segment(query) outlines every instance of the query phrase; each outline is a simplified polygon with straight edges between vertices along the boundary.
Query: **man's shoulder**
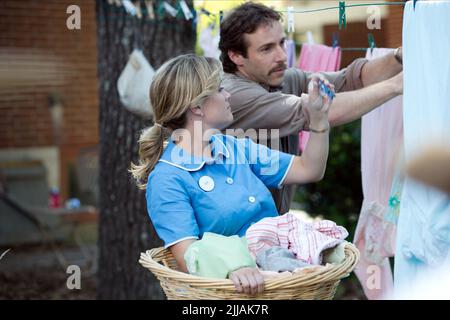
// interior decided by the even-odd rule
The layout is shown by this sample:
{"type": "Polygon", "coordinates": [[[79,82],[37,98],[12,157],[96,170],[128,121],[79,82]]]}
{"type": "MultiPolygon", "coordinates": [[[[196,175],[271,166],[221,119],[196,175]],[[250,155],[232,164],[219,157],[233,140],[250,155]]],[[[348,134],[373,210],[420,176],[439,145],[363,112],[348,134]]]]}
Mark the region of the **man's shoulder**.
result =
{"type": "Polygon", "coordinates": [[[225,89],[226,90],[231,93],[242,90],[243,89],[250,89],[263,90],[263,88],[257,83],[256,82],[239,75],[230,73],[225,73],[224,75],[222,84],[225,89]]]}
{"type": "Polygon", "coordinates": [[[300,96],[302,92],[305,92],[306,80],[307,77],[304,71],[294,67],[286,69],[284,74],[283,87],[283,93],[293,94],[299,96],[300,96]]]}
{"type": "Polygon", "coordinates": [[[297,68],[293,67],[286,69],[284,75],[284,80],[294,78],[292,79],[297,79],[300,77],[302,77],[303,71],[297,68]]]}

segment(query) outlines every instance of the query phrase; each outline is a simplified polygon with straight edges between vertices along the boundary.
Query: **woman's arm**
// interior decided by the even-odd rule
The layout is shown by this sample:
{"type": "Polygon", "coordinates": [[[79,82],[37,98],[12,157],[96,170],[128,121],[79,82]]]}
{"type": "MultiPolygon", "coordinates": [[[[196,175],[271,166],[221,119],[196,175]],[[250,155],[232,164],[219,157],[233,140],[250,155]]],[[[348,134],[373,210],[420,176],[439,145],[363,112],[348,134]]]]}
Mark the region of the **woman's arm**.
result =
{"type": "MultiPolygon", "coordinates": [[[[230,273],[229,278],[235,286],[237,292],[255,295],[264,291],[264,279],[257,268],[244,267],[230,273]]],[[[190,239],[177,243],[169,248],[174,256],[177,263],[179,267],[182,272],[188,273],[187,267],[184,259],[184,255],[189,246],[198,240],[190,239]]]]}
{"type": "Polygon", "coordinates": [[[332,101],[327,97],[322,97],[319,92],[318,83],[319,79],[323,81],[328,87],[334,91],[334,87],[320,75],[315,75],[311,81],[308,92],[310,97],[306,97],[306,105],[310,118],[310,137],[305,150],[300,157],[295,157],[283,183],[287,184],[306,183],[320,181],[323,177],[325,172],[328,155],[329,143],[329,133],[328,110],[332,101]]]}
{"type": "Polygon", "coordinates": [[[197,240],[193,239],[189,239],[187,240],[181,241],[175,244],[169,248],[171,252],[174,256],[177,263],[177,264],[182,272],[188,273],[188,272],[184,258],[184,255],[189,246],[197,240]]]}

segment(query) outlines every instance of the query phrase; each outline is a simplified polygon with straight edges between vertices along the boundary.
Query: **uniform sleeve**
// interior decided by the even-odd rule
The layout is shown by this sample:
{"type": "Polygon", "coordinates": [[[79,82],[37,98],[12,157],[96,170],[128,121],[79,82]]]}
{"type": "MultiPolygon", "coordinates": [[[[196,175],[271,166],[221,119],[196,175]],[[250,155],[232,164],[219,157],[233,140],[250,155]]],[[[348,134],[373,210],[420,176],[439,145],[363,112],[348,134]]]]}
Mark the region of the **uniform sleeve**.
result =
{"type": "Polygon", "coordinates": [[[261,144],[257,144],[250,139],[246,138],[241,140],[244,145],[245,153],[250,165],[252,172],[269,188],[281,188],[281,187],[292,164],[295,156],[286,153],[271,149],[261,144]]]}
{"type": "Polygon", "coordinates": [[[198,239],[199,235],[199,230],[194,211],[191,204],[189,195],[186,190],[182,177],[172,173],[166,173],[159,171],[154,172],[150,175],[146,193],[147,207],[150,218],[158,235],[164,242],[164,246],[167,248],[181,241],[188,239],[198,239]]]}

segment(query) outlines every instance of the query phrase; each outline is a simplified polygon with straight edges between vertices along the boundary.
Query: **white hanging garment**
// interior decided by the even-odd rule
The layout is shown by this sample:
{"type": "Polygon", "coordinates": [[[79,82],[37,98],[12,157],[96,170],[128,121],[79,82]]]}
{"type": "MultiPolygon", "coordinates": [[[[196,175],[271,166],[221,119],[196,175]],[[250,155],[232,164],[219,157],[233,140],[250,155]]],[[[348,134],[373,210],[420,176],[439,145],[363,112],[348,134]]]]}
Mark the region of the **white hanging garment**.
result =
{"type": "MultiPolygon", "coordinates": [[[[450,110],[449,106],[450,96],[450,61],[448,57],[450,50],[450,38],[448,34],[450,27],[450,1],[418,1],[414,11],[413,4],[410,0],[405,7],[403,26],[404,78],[404,131],[405,159],[407,163],[431,145],[450,145],[450,110]]],[[[413,289],[417,279],[428,272],[432,272],[450,261],[450,197],[434,188],[419,183],[408,178],[404,184],[397,230],[397,241],[394,274],[394,284],[397,292],[407,292],[413,289]]]]}
{"type": "Polygon", "coordinates": [[[148,119],[153,117],[153,109],[150,102],[149,95],[149,90],[151,82],[155,72],[153,68],[146,59],[141,50],[135,49],[130,56],[129,60],[117,81],[117,87],[121,103],[129,111],[144,118],[148,119]]]}
{"type": "Polygon", "coordinates": [[[209,26],[208,26],[200,32],[199,37],[199,44],[202,49],[203,49],[205,57],[209,57],[217,59],[219,59],[221,53],[218,46],[219,44],[220,39],[220,35],[219,34],[215,35],[213,33],[213,29],[209,26]]]}

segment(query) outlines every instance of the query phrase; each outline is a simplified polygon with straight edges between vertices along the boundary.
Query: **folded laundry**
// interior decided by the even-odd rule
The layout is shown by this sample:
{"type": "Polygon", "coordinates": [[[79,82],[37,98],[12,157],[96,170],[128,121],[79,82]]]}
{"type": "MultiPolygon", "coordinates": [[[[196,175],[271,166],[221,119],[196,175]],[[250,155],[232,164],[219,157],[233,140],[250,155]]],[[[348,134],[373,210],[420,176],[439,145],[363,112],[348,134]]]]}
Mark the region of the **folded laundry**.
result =
{"type": "Polygon", "coordinates": [[[322,263],[322,254],[324,250],[337,246],[348,236],[347,230],[331,221],[327,220],[323,220],[310,223],[303,222],[295,214],[287,213],[281,216],[265,218],[254,224],[247,230],[246,236],[250,253],[256,258],[259,253],[276,246],[288,249],[295,255],[296,259],[301,260],[306,263],[318,265],[322,263]]]}

